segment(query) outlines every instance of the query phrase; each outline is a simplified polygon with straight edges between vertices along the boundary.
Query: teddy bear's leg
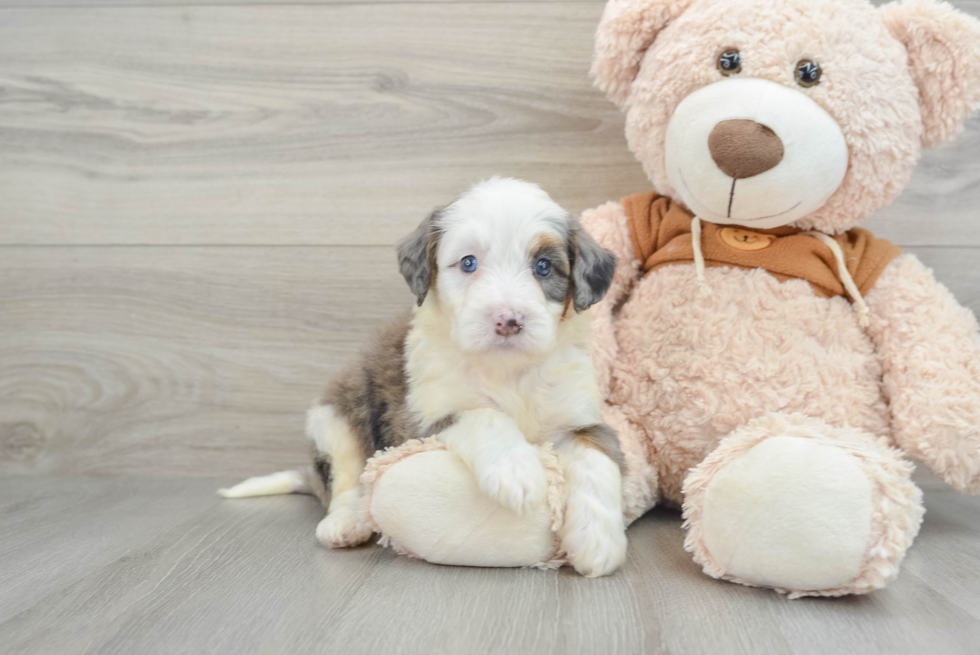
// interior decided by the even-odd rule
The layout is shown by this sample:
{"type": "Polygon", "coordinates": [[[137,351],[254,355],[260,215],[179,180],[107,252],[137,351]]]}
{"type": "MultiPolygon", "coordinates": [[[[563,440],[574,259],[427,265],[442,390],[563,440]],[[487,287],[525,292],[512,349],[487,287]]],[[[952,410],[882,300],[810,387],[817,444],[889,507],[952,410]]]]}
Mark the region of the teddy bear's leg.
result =
{"type": "Polygon", "coordinates": [[[626,417],[620,408],[604,403],[602,412],[605,422],[617,432],[620,448],[624,456],[623,485],[623,511],[627,526],[656,505],[658,491],[658,472],[650,463],[650,456],[646,445],[648,441],[644,432],[626,417]]]}
{"type": "Polygon", "coordinates": [[[540,566],[559,567],[556,529],[561,517],[562,474],[555,455],[550,450],[538,449],[548,488],[546,498],[528,505],[521,514],[508,509],[482,491],[470,468],[442,443],[431,438],[424,441],[412,441],[379,454],[369,460],[361,479],[366,493],[362,501],[362,519],[382,536],[380,543],[391,546],[400,553],[441,564],[498,567],[540,566]]]}
{"type": "Polygon", "coordinates": [[[922,515],[921,492],[910,480],[912,465],[882,440],[854,428],[833,428],[820,420],[799,415],[773,414],[752,421],[723,439],[717,448],[687,475],[684,486],[684,518],[688,531],[685,546],[709,575],[755,586],[768,586],[795,596],[865,593],[882,586],[897,575],[899,565],[918,530],[922,515]]]}

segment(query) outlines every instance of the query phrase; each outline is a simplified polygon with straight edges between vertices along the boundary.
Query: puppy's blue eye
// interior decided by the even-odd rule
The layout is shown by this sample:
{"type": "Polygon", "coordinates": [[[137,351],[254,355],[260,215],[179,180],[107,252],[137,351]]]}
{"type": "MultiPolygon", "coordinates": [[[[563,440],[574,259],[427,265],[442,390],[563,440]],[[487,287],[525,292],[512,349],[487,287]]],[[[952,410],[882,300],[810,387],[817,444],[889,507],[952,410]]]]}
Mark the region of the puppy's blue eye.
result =
{"type": "Polygon", "coordinates": [[[541,259],[536,262],[534,270],[536,274],[542,277],[547,277],[551,272],[552,266],[550,261],[546,259],[541,259]]]}
{"type": "Polygon", "coordinates": [[[476,271],[478,267],[478,263],[476,257],[472,256],[465,256],[461,261],[461,267],[462,271],[468,273],[472,273],[476,271]]]}

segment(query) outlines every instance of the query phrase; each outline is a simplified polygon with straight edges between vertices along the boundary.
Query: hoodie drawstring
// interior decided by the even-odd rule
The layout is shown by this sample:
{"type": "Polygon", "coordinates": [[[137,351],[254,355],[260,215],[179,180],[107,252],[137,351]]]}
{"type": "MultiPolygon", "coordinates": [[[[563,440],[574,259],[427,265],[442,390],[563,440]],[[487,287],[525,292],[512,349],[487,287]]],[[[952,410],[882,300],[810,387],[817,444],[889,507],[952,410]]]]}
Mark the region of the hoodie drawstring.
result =
{"type": "MultiPolygon", "coordinates": [[[[859,324],[862,328],[866,328],[870,323],[870,311],[864,299],[847,268],[842,248],[838,242],[828,235],[817,231],[808,231],[800,234],[818,239],[831,250],[837,263],[838,275],[845,289],[854,302],[858,316],[859,324]]],[[[697,283],[699,290],[699,297],[706,297],[712,294],[711,288],[706,279],[704,260],[701,241],[701,220],[695,216],[691,222],[692,243],[697,283]]]]}
{"type": "Polygon", "coordinates": [[[833,253],[837,262],[838,274],[846,290],[853,300],[857,310],[860,327],[868,327],[870,323],[870,311],[864,299],[847,268],[842,248],[838,242],[827,234],[815,231],[809,231],[801,234],[816,238],[828,247],[833,253]]]}
{"type": "Polygon", "coordinates": [[[691,228],[692,236],[692,242],[697,281],[697,285],[699,289],[699,297],[707,297],[711,295],[711,289],[706,280],[705,269],[705,263],[702,251],[701,242],[701,221],[696,215],[692,220],[691,228]]]}

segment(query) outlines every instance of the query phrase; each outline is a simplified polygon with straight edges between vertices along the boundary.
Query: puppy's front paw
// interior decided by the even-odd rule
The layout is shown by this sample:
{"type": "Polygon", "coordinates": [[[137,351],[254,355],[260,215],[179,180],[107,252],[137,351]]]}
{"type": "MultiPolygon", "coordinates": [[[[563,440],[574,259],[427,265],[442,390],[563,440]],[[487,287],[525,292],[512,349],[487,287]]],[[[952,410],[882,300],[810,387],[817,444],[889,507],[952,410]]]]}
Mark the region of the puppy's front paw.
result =
{"type": "Polygon", "coordinates": [[[363,523],[359,521],[354,511],[343,507],[330,513],[318,524],[316,531],[316,537],[322,545],[331,548],[339,548],[355,546],[365,542],[371,537],[372,531],[363,523]]]}
{"type": "Polygon", "coordinates": [[[566,523],[563,527],[562,548],[567,555],[569,563],[582,575],[588,577],[599,577],[611,574],[621,566],[625,560],[627,547],[627,540],[621,513],[610,513],[603,511],[585,510],[571,501],[566,509],[566,523]]]}
{"type": "Polygon", "coordinates": [[[503,447],[494,446],[486,448],[476,460],[474,467],[481,491],[509,509],[521,513],[533,505],[544,502],[547,484],[543,467],[534,448],[525,442],[503,447]]]}

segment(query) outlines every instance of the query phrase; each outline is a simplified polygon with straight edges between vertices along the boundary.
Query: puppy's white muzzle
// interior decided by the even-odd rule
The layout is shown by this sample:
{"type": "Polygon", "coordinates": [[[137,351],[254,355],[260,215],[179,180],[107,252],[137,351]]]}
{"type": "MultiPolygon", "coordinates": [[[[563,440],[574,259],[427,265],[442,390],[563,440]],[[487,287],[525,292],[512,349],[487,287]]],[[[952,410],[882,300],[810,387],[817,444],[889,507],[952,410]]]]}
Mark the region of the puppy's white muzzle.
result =
{"type": "Polygon", "coordinates": [[[802,92],[771,81],[752,78],[723,80],[695,91],[679,104],[668,125],[665,148],[665,160],[669,181],[686,205],[703,220],[719,224],[732,224],[761,229],[777,227],[791,223],[819,209],[842,183],[848,167],[848,151],[841,128],[828,113],[802,92]]]}
{"type": "Polygon", "coordinates": [[[453,336],[464,350],[471,353],[506,352],[529,354],[540,354],[548,351],[554,346],[556,335],[556,322],[534,281],[524,274],[510,276],[489,268],[482,279],[476,282],[467,295],[465,302],[460,306],[454,322],[453,336]]]}

